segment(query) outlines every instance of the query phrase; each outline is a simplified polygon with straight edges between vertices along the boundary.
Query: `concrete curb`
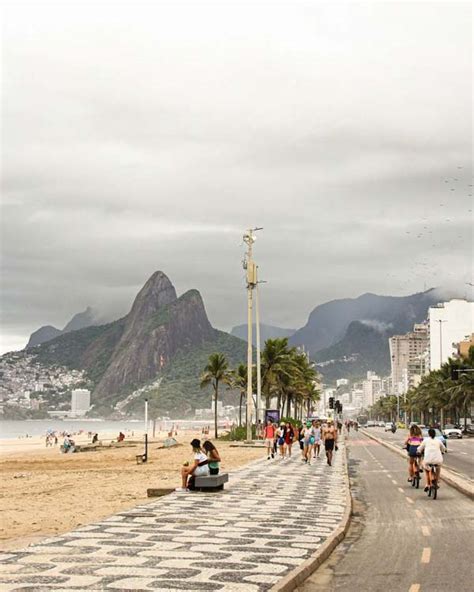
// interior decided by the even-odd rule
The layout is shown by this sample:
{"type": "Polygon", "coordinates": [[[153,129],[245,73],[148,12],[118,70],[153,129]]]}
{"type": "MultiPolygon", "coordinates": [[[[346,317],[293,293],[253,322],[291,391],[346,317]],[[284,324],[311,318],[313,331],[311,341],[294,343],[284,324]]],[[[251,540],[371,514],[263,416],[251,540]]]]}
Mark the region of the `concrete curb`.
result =
{"type": "MultiPolygon", "coordinates": [[[[464,478],[458,475],[447,467],[443,466],[442,473],[440,479],[446,483],[471,499],[474,499],[474,485],[464,478]]],[[[369,438],[381,444],[393,452],[394,452],[406,459],[407,455],[403,450],[388,442],[371,434],[365,430],[361,429],[360,431],[369,438]]]]}
{"type": "Polygon", "coordinates": [[[320,565],[325,562],[334,550],[345,537],[350,525],[352,512],[352,498],[350,488],[350,483],[348,470],[347,451],[347,447],[344,446],[345,450],[344,459],[344,465],[347,484],[346,503],[345,511],[340,524],[337,528],[326,540],[321,547],[299,566],[285,576],[270,588],[269,592],[291,592],[303,583],[320,565]]]}

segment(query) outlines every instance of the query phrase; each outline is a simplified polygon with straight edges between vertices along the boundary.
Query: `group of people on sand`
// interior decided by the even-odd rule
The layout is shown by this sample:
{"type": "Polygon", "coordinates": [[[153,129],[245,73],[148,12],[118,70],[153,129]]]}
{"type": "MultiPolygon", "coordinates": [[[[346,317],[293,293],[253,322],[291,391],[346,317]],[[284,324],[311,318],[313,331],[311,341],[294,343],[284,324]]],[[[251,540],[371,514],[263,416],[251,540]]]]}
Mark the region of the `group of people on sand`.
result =
{"type": "Polygon", "coordinates": [[[322,422],[315,420],[308,420],[299,427],[289,422],[283,422],[279,425],[268,419],[263,431],[264,444],[266,448],[268,461],[276,457],[283,460],[291,458],[292,454],[292,447],[295,442],[298,442],[302,459],[305,463],[310,464],[312,459],[319,459],[322,445],[325,449],[325,453],[328,465],[332,465],[333,454],[337,447],[338,430],[332,419],[322,422]]]}
{"type": "Polygon", "coordinates": [[[195,478],[199,476],[215,475],[219,474],[219,468],[221,459],[217,449],[211,441],[207,440],[202,443],[199,439],[195,438],[190,443],[193,453],[193,462],[191,465],[187,460],[183,465],[181,472],[181,476],[182,482],[181,487],[175,490],[181,492],[191,491],[195,489],[195,478]]]}

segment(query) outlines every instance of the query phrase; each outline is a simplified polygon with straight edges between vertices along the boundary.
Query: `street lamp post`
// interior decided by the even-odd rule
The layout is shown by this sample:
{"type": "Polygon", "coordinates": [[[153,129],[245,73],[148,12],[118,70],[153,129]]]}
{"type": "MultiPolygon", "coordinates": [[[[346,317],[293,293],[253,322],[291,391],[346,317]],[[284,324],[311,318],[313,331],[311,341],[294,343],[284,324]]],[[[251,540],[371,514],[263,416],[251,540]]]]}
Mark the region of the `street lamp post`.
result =
{"type": "Polygon", "coordinates": [[[256,362],[257,382],[256,405],[256,436],[258,439],[258,431],[260,415],[261,389],[261,359],[260,328],[259,300],[259,293],[258,282],[257,280],[256,291],[256,352],[257,358],[256,362]]]}
{"type": "MultiPolygon", "coordinates": [[[[252,364],[253,358],[252,341],[253,325],[252,327],[253,315],[253,291],[257,284],[257,267],[253,259],[253,244],[256,239],[254,232],[263,228],[254,228],[248,230],[242,238],[247,245],[247,250],[244,262],[244,268],[246,271],[247,295],[247,307],[248,337],[247,360],[247,404],[246,408],[247,412],[247,441],[252,441],[252,403],[253,399],[252,386],[252,364]]],[[[257,374],[259,374],[260,364],[257,360],[257,374]]],[[[258,416],[258,398],[257,396],[257,418],[258,416]]],[[[258,333],[258,342],[260,337],[258,333]]]]}
{"type": "Polygon", "coordinates": [[[147,462],[148,452],[148,399],[145,399],[145,431],[144,438],[145,448],[143,458],[143,462],[147,462]]]}
{"type": "Polygon", "coordinates": [[[443,357],[442,338],[442,324],[448,321],[440,319],[439,319],[438,318],[439,328],[439,332],[440,346],[439,350],[440,358],[440,368],[441,368],[443,361],[443,357]]]}

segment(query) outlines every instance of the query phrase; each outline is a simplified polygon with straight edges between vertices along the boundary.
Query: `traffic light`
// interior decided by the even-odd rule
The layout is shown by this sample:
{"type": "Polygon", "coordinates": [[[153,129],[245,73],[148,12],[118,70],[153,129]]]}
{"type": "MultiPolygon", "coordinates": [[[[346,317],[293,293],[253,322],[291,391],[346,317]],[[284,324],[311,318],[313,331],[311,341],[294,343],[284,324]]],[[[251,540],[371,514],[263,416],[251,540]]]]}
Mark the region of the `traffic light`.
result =
{"type": "Polygon", "coordinates": [[[330,397],[329,400],[329,407],[330,409],[334,409],[334,397],[330,397]]]}
{"type": "Polygon", "coordinates": [[[342,413],[343,405],[338,400],[337,402],[337,411],[338,413],[342,413]]]}

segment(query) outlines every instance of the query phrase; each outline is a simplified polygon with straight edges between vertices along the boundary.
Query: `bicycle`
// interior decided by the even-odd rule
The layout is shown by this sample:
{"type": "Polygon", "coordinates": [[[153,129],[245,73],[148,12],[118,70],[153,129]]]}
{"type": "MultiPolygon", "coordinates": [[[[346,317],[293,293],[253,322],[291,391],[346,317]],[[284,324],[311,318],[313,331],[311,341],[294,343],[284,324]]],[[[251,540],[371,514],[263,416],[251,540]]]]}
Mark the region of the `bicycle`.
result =
{"type": "Polygon", "coordinates": [[[414,474],[412,478],[411,485],[417,489],[419,488],[421,477],[421,470],[419,464],[418,459],[415,459],[414,468],[414,474]]]}
{"type": "Polygon", "coordinates": [[[433,501],[437,499],[438,484],[438,471],[439,465],[433,464],[429,464],[429,471],[431,474],[430,484],[428,492],[428,497],[433,497],[433,501]]]}

